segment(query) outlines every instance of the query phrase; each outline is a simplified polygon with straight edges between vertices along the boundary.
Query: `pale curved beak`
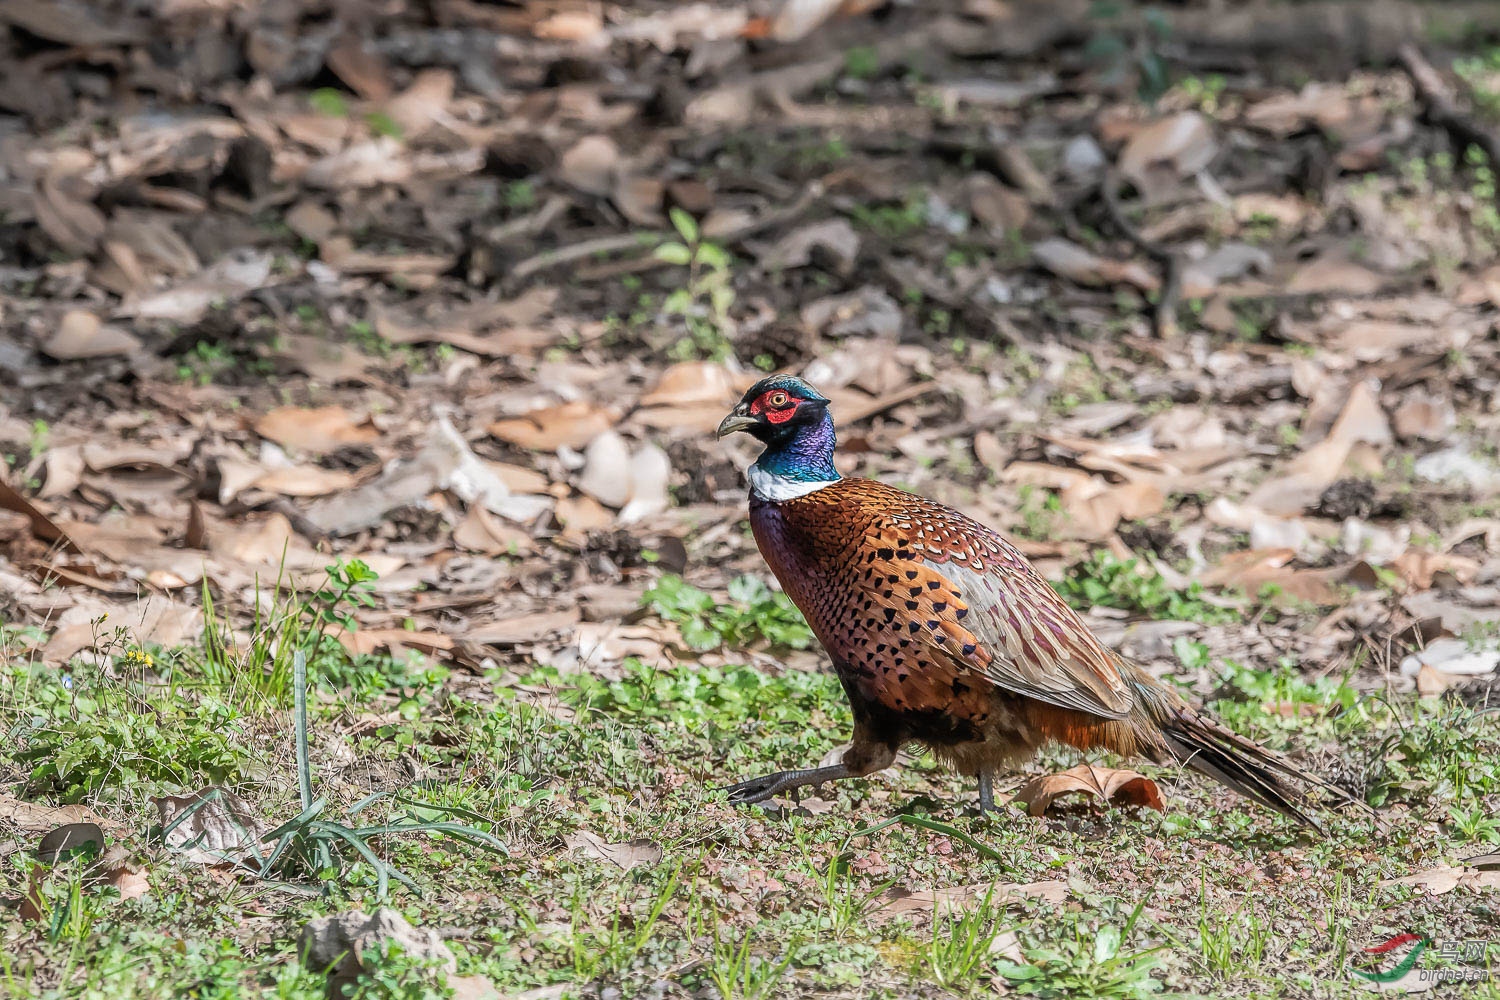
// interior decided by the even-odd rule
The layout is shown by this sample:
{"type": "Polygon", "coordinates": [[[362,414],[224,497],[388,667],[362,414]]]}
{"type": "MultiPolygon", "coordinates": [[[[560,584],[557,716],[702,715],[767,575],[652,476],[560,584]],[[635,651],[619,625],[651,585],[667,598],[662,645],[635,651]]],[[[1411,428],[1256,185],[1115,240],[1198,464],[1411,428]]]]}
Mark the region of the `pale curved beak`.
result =
{"type": "Polygon", "coordinates": [[[742,403],[725,417],[718,427],[716,433],[716,438],[721,439],[730,434],[750,428],[756,424],[755,418],[749,416],[742,403]]]}

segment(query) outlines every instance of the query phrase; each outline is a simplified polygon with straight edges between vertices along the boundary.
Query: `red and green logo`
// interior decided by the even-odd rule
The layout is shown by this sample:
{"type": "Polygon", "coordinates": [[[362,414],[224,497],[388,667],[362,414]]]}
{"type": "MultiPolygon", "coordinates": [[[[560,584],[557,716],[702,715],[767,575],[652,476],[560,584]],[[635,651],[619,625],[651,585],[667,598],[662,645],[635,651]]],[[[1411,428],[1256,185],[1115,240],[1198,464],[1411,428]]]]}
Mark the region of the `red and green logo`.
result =
{"type": "Polygon", "coordinates": [[[1356,969],[1350,970],[1357,976],[1377,984],[1391,983],[1401,979],[1412,970],[1423,952],[1431,943],[1428,938],[1410,933],[1403,933],[1364,949],[1365,954],[1375,956],[1377,962],[1381,963],[1397,954],[1404,947],[1411,946],[1395,965],[1383,971],[1379,969],[1356,969]]]}

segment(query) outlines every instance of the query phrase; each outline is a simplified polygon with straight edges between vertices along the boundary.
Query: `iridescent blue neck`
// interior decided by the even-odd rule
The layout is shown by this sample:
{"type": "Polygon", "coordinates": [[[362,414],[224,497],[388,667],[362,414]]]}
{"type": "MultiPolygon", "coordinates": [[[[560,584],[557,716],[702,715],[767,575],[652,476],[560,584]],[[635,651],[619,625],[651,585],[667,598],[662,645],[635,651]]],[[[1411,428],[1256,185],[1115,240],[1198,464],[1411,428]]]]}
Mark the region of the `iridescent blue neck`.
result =
{"type": "Polygon", "coordinates": [[[781,499],[771,493],[779,492],[806,493],[807,489],[795,489],[813,484],[822,485],[837,481],[841,478],[833,463],[835,433],[832,417],[826,411],[819,423],[797,427],[785,438],[770,442],[752,469],[752,486],[771,499],[781,499]],[[783,489],[764,489],[762,483],[779,484],[783,489]]]}

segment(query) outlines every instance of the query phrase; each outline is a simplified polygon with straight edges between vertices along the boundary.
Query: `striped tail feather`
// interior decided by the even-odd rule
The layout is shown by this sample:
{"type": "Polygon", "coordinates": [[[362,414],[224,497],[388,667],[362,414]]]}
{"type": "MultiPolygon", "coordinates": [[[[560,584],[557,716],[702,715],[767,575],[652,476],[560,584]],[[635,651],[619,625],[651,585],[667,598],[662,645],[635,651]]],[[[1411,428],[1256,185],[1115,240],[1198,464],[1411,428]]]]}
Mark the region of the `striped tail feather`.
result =
{"type": "Polygon", "coordinates": [[[1354,805],[1371,814],[1370,807],[1346,791],[1301,768],[1277,754],[1196,711],[1172,690],[1166,688],[1138,669],[1132,678],[1140,710],[1164,739],[1168,750],[1179,763],[1205,775],[1239,793],[1323,834],[1326,830],[1309,811],[1334,805],[1354,805]]]}

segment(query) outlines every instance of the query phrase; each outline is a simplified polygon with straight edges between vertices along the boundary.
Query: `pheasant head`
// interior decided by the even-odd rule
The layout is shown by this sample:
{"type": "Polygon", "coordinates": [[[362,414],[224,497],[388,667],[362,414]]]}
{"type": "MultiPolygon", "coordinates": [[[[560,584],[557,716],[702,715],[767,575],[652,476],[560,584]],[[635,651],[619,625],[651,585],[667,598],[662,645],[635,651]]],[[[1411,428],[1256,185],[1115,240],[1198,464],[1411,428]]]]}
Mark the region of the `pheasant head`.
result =
{"type": "Polygon", "coordinates": [[[719,425],[717,434],[720,438],[737,431],[747,432],[765,445],[764,451],[747,473],[753,492],[762,499],[777,502],[798,498],[841,479],[833,464],[835,433],[828,400],[802,379],[788,375],[773,375],[755,383],[719,425]]]}

